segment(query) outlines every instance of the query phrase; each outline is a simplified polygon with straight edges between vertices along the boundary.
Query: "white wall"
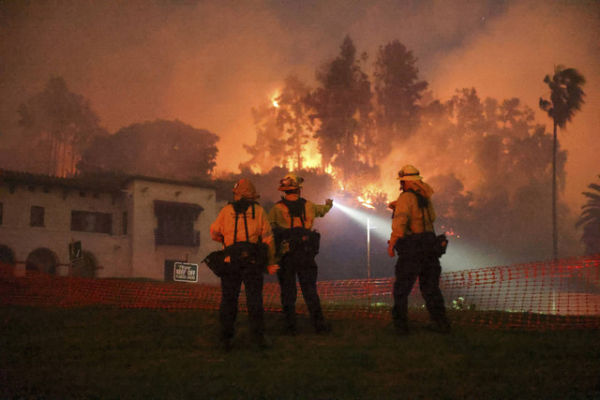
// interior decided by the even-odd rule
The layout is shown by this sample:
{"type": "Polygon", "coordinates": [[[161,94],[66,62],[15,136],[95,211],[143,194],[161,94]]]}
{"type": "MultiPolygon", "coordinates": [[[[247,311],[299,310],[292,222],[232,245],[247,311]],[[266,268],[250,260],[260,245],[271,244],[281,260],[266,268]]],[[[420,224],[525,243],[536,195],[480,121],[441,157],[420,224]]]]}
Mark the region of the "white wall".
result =
{"type": "Polygon", "coordinates": [[[52,186],[46,193],[41,186],[34,186],[32,191],[27,184],[17,185],[13,194],[6,184],[0,184],[0,200],[3,204],[3,222],[0,226],[0,245],[6,245],[14,251],[17,264],[17,274],[25,273],[25,262],[29,254],[37,248],[48,248],[56,254],[59,262],[58,275],[69,275],[69,256],[68,249],[70,241],[82,241],[82,250],[91,252],[95,256],[99,268],[96,272],[97,277],[142,277],[164,280],[164,264],[167,259],[180,260],[199,264],[199,282],[215,284],[219,281],[201,261],[210,252],[221,246],[210,239],[209,229],[219,210],[216,204],[216,194],[214,189],[171,183],[156,182],[137,179],[132,181],[116,196],[106,193],[93,194],[87,190],[82,197],[78,189],[66,190],[52,186]],[[200,232],[200,247],[156,246],[154,232],[158,224],[154,209],[154,200],[158,200],[197,204],[204,208],[196,220],[194,229],[200,232]],[[71,210],[112,213],[112,234],[71,231],[71,210]],[[30,227],[30,206],[40,206],[45,208],[45,227],[30,227]],[[128,233],[123,235],[122,216],[125,210],[128,214],[128,233]]]}
{"type": "Polygon", "coordinates": [[[97,276],[126,276],[129,248],[127,237],[122,235],[121,216],[126,207],[123,196],[117,196],[113,202],[113,196],[107,193],[100,193],[95,196],[90,192],[84,192],[85,196],[81,195],[79,190],[51,187],[46,191],[40,186],[32,186],[32,191],[28,185],[17,185],[12,194],[7,185],[0,185],[0,200],[3,204],[3,222],[0,226],[0,243],[9,247],[14,251],[17,264],[17,273],[23,273],[28,255],[37,248],[48,248],[57,255],[59,264],[58,273],[67,276],[69,260],[68,246],[71,241],[82,241],[82,250],[92,252],[98,262],[97,276]],[[112,225],[114,234],[94,233],[71,231],[71,210],[113,213],[112,225]],[[30,214],[31,206],[44,207],[44,227],[30,227],[30,214]]]}
{"type": "Polygon", "coordinates": [[[164,266],[165,260],[179,260],[199,264],[199,282],[206,283],[217,283],[218,279],[201,262],[208,253],[220,247],[210,239],[209,229],[217,214],[215,199],[216,194],[214,189],[202,188],[198,187],[136,180],[126,189],[132,193],[132,216],[131,220],[132,266],[131,276],[164,279],[164,266]],[[155,245],[154,231],[157,226],[157,218],[154,212],[154,200],[197,204],[204,208],[195,222],[194,229],[200,232],[200,247],[155,245]]]}

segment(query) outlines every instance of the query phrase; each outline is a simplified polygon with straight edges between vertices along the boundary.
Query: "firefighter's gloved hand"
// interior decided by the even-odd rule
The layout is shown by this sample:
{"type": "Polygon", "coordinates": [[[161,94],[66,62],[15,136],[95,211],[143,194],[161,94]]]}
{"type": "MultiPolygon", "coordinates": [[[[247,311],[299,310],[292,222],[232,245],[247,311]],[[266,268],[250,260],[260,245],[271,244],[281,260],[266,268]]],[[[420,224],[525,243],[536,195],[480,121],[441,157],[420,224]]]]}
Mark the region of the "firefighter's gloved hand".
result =
{"type": "Polygon", "coordinates": [[[222,243],[224,242],[224,237],[222,233],[218,232],[211,232],[211,236],[212,240],[222,243]]]}
{"type": "Polygon", "coordinates": [[[395,255],[394,249],[394,245],[390,243],[389,239],[388,242],[388,246],[387,250],[388,254],[390,257],[394,257],[395,255]]]}
{"type": "Polygon", "coordinates": [[[329,206],[333,206],[333,200],[331,199],[326,199],[325,204],[329,206]]]}
{"type": "Polygon", "coordinates": [[[267,270],[270,276],[276,273],[276,271],[280,269],[279,265],[275,264],[272,264],[267,266],[267,270]]]}

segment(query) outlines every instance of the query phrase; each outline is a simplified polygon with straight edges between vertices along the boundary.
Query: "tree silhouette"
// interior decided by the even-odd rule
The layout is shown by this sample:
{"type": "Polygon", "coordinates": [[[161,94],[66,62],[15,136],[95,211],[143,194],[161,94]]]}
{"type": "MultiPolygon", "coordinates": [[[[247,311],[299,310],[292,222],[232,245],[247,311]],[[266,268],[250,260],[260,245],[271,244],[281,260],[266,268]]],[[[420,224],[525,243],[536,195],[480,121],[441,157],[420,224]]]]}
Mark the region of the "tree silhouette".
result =
{"type": "Polygon", "coordinates": [[[88,102],[83,96],[70,92],[63,78],[59,77],[52,77],[48,82],[44,90],[29,99],[19,106],[20,124],[23,129],[23,140],[28,148],[28,159],[24,160],[26,164],[36,163],[30,168],[34,172],[43,172],[51,175],[64,176],[74,174],[76,164],[79,160],[82,153],[94,136],[108,135],[99,125],[99,119],[92,110],[88,102]]]}
{"type": "Polygon", "coordinates": [[[416,66],[416,60],[411,51],[407,50],[405,46],[396,39],[384,46],[380,46],[374,70],[374,83],[378,106],[377,119],[378,129],[383,130],[388,140],[382,141],[384,148],[390,150],[389,140],[397,137],[401,138],[409,136],[418,125],[420,107],[418,103],[422,96],[422,92],[428,87],[427,81],[418,81],[418,70],[416,66]]]}
{"type": "Polygon", "coordinates": [[[107,137],[96,138],[83,155],[82,160],[78,165],[78,169],[83,173],[106,172],[119,172],[134,175],[140,175],[185,180],[204,179],[208,178],[216,164],[215,159],[218,151],[216,145],[219,138],[215,134],[205,130],[195,128],[180,121],[157,120],[152,122],[147,122],[130,125],[107,137]]]}
{"type": "Polygon", "coordinates": [[[585,252],[589,255],[600,253],[600,185],[593,183],[587,187],[591,190],[589,191],[581,193],[589,199],[586,204],[582,206],[582,213],[576,224],[576,227],[583,227],[583,231],[582,240],[586,248],[585,252]]]}
{"type": "Polygon", "coordinates": [[[290,167],[299,170],[303,169],[303,164],[304,158],[302,154],[305,147],[308,144],[313,132],[312,125],[310,122],[308,106],[305,100],[310,92],[310,88],[306,85],[295,76],[288,76],[285,80],[284,87],[280,96],[276,99],[277,103],[277,124],[286,137],[286,143],[291,157],[294,161],[290,167]]]}
{"type": "Polygon", "coordinates": [[[319,120],[320,124],[315,135],[318,139],[322,158],[323,168],[332,165],[343,183],[347,181],[352,177],[359,175],[372,164],[372,147],[371,126],[372,96],[369,78],[362,70],[360,66],[360,61],[356,56],[356,49],[350,37],[346,36],[340,48],[340,55],[317,72],[317,81],[321,84],[311,95],[307,101],[315,111],[314,117],[319,120]]]}
{"type": "Polygon", "coordinates": [[[245,169],[257,169],[261,172],[266,172],[274,167],[283,165],[287,157],[286,142],[282,134],[281,128],[278,124],[278,113],[277,109],[271,102],[265,103],[251,109],[256,133],[256,139],[253,145],[244,144],[245,151],[252,156],[249,160],[239,164],[240,170],[245,169]]]}
{"type": "Polygon", "coordinates": [[[554,76],[546,75],[543,81],[550,87],[550,100],[540,98],[539,104],[541,109],[547,112],[549,116],[553,121],[553,156],[552,195],[553,249],[553,258],[557,259],[558,253],[557,214],[556,208],[557,196],[556,157],[558,145],[557,136],[557,127],[564,128],[567,122],[571,121],[576,111],[580,110],[581,107],[584,102],[583,98],[585,94],[581,88],[585,83],[585,78],[576,69],[570,68],[565,68],[560,65],[555,67],[554,76]]]}

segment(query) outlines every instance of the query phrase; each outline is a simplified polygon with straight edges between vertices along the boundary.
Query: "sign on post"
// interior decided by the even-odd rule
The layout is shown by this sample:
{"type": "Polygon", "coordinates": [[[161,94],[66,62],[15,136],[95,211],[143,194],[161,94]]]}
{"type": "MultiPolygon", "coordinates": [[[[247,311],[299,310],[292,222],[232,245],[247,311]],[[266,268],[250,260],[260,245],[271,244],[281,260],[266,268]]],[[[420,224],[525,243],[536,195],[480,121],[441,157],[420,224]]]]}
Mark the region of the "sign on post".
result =
{"type": "Polygon", "coordinates": [[[82,259],[83,258],[81,241],[74,241],[70,243],[69,244],[69,258],[71,262],[74,262],[82,259]]]}
{"type": "Polygon", "coordinates": [[[194,264],[181,262],[174,262],[174,270],[173,277],[174,281],[187,282],[198,282],[198,264],[194,264]]]}

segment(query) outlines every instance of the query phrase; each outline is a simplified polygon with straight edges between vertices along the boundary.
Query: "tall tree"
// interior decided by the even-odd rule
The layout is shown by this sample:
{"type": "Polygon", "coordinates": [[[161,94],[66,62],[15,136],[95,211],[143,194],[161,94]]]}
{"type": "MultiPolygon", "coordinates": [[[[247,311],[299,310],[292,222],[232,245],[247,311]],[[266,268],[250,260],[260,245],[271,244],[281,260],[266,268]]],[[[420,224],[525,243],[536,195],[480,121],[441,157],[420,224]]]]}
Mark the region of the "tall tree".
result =
{"type": "Polygon", "coordinates": [[[583,231],[582,240],[585,246],[586,255],[600,254],[600,184],[591,183],[588,187],[591,191],[581,193],[589,199],[586,204],[582,206],[582,213],[576,224],[576,227],[583,227],[583,231]]]}
{"type": "Polygon", "coordinates": [[[253,145],[244,144],[245,151],[252,156],[249,160],[240,164],[240,169],[247,169],[258,170],[263,173],[268,171],[277,166],[282,166],[287,158],[286,141],[282,136],[281,128],[278,124],[278,116],[277,107],[270,102],[251,109],[256,133],[256,139],[253,145]]]}
{"type": "MultiPolygon", "coordinates": [[[[331,164],[343,183],[352,177],[357,175],[372,166],[372,156],[370,151],[372,147],[371,127],[372,95],[370,82],[367,75],[361,70],[360,61],[356,55],[356,48],[348,35],[341,44],[340,55],[317,72],[317,80],[320,85],[309,97],[308,103],[315,111],[314,117],[320,121],[316,132],[322,157],[322,163],[324,168],[331,164]]],[[[367,59],[365,54],[362,60],[367,59]]]]}
{"type": "Polygon", "coordinates": [[[312,137],[313,131],[312,125],[309,116],[309,109],[306,100],[310,92],[310,88],[306,85],[295,76],[288,76],[285,80],[284,87],[280,95],[276,100],[277,104],[277,123],[286,138],[286,144],[294,162],[290,164],[291,169],[301,170],[305,166],[303,165],[304,159],[303,152],[312,137]]]}
{"type": "MultiPolygon", "coordinates": [[[[426,81],[419,80],[418,71],[416,64],[416,59],[411,51],[407,50],[405,46],[399,41],[395,40],[379,48],[377,59],[375,63],[374,80],[375,92],[378,106],[377,117],[377,126],[387,138],[400,138],[409,136],[419,124],[419,101],[428,85],[426,81]]],[[[384,146],[389,149],[390,145],[384,146]]]]}
{"type": "Polygon", "coordinates": [[[256,134],[256,139],[254,145],[244,145],[245,150],[252,156],[249,160],[240,164],[240,170],[249,169],[265,173],[275,167],[284,167],[292,169],[303,169],[306,156],[303,152],[313,136],[313,125],[309,116],[309,107],[305,100],[310,93],[310,88],[296,77],[290,74],[285,80],[279,95],[258,107],[252,109],[256,134]]]}
{"type": "Polygon", "coordinates": [[[99,118],[91,109],[89,103],[83,96],[70,92],[63,78],[59,77],[53,77],[48,82],[44,90],[29,99],[19,107],[20,123],[23,129],[23,136],[24,144],[30,151],[26,161],[34,160],[35,164],[30,168],[35,172],[43,172],[51,175],[66,176],[75,173],[75,167],[80,158],[82,152],[94,136],[100,136],[108,134],[99,125],[99,118]]]}
{"type": "Polygon", "coordinates": [[[585,78],[575,68],[565,68],[560,65],[555,67],[554,76],[546,75],[543,81],[550,87],[550,101],[540,97],[539,105],[541,109],[547,112],[549,116],[553,121],[553,159],[552,200],[553,248],[553,258],[557,260],[558,252],[557,215],[556,207],[557,197],[556,158],[558,145],[557,134],[557,127],[564,128],[567,122],[571,121],[574,115],[581,107],[584,102],[583,98],[585,94],[582,87],[585,83],[585,78]]]}

